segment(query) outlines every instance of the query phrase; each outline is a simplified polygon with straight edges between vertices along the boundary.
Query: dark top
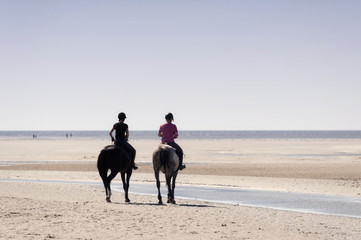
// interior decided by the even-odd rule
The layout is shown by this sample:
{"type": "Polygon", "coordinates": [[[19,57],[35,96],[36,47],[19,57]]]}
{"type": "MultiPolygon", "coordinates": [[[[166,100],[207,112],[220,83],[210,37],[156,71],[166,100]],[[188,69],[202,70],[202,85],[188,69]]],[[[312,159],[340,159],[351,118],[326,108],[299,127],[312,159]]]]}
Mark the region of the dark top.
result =
{"type": "Polygon", "coordinates": [[[115,135],[116,140],[124,139],[125,137],[125,133],[128,128],[128,125],[124,123],[119,122],[115,124],[113,125],[115,126],[113,126],[116,132],[115,135]]]}

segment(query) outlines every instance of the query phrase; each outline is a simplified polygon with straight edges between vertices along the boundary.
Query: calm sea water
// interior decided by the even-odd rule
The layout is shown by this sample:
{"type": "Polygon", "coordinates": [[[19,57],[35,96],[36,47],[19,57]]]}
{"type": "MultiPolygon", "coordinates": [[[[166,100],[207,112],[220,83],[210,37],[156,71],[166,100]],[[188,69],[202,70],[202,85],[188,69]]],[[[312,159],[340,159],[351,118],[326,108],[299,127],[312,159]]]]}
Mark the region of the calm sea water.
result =
{"type": "MultiPolygon", "coordinates": [[[[180,139],[361,139],[361,131],[179,131],[180,139]]],[[[32,139],[36,136],[36,139],[41,139],[56,140],[69,138],[70,139],[85,139],[98,140],[109,139],[108,131],[72,131],[0,131],[0,139],[32,139]]],[[[157,131],[131,131],[131,139],[137,140],[148,139],[158,139],[157,131]]]]}

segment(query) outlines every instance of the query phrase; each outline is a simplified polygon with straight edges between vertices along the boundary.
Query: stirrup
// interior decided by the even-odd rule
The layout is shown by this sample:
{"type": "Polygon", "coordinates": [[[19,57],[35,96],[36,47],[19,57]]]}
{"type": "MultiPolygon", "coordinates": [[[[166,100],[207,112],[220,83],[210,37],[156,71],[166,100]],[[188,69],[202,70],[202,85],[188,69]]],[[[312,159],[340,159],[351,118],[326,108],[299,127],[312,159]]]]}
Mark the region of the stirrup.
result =
{"type": "Polygon", "coordinates": [[[138,168],[138,167],[135,163],[132,167],[132,169],[137,170],[138,168]]]}

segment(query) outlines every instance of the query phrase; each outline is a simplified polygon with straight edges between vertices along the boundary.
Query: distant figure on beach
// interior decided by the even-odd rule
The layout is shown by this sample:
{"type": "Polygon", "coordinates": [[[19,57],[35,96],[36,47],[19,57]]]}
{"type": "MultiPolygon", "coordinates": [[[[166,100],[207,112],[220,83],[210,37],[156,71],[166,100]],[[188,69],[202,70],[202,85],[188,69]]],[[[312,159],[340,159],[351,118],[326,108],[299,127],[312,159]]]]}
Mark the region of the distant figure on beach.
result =
{"type": "Polygon", "coordinates": [[[137,165],[135,163],[136,150],[128,143],[129,133],[128,125],[124,123],[126,117],[125,113],[122,112],[118,114],[118,122],[114,124],[112,128],[109,133],[110,136],[112,141],[116,143],[114,144],[119,147],[124,147],[125,151],[126,150],[130,157],[132,161],[132,167],[134,170],[138,169],[137,165]],[[114,130],[115,132],[115,140],[113,136],[113,134],[112,136],[114,130]]]}
{"type": "Polygon", "coordinates": [[[174,138],[175,140],[178,136],[178,131],[176,125],[171,122],[175,120],[172,113],[168,113],[165,117],[166,121],[166,123],[162,124],[159,129],[158,136],[162,138],[161,141],[162,144],[166,144],[171,146],[176,149],[176,154],[178,155],[179,159],[179,170],[182,170],[187,167],[183,164],[183,151],[181,147],[176,143],[175,142],[174,138]]]}

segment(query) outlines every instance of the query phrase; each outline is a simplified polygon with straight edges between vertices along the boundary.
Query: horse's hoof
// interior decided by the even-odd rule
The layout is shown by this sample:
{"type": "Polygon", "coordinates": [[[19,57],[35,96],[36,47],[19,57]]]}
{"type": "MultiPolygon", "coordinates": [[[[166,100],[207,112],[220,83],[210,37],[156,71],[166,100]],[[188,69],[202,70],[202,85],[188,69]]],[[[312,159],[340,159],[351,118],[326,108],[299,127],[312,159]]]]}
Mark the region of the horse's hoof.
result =
{"type": "Polygon", "coordinates": [[[125,202],[130,202],[130,200],[128,199],[126,199],[125,202]]]}
{"type": "Polygon", "coordinates": [[[106,197],[106,201],[109,202],[111,202],[110,197],[106,197]]]}
{"type": "Polygon", "coordinates": [[[159,205],[163,205],[163,202],[161,201],[158,202],[159,205]]]}

